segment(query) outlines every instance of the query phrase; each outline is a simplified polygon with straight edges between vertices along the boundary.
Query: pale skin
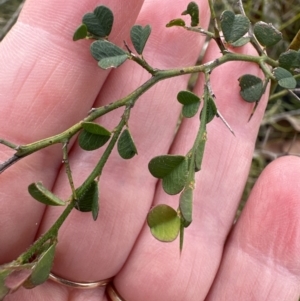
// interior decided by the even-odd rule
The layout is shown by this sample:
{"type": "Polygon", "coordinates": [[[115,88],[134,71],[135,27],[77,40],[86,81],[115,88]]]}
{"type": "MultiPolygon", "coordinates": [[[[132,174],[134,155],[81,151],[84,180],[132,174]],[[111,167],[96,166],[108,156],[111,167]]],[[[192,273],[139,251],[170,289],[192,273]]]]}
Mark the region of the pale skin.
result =
{"type": "MultiPolygon", "coordinates": [[[[211,80],[218,108],[234,130],[235,138],[217,118],[208,125],[208,141],[202,170],[197,176],[192,225],[186,230],[183,250],[180,256],[178,241],[163,244],[152,237],[145,221],[149,209],[155,204],[166,203],[177,209],[178,197],[167,196],[148,171],[147,164],[152,157],[166,153],[185,154],[192,146],[198,125],[198,117],[184,121],[174,140],[173,135],[180,109],[175,97],[179,90],[185,89],[188,77],[179,77],[159,83],[142,97],[132,111],[129,125],[139,153],[133,160],[123,161],[114,150],[103,172],[100,182],[100,215],[95,223],[90,214],[73,211],[60,231],[53,272],[64,278],[76,281],[94,281],[113,277],[116,288],[127,301],[261,300],[297,300],[300,292],[300,233],[299,158],[287,157],[276,160],[263,172],[251,194],[240,219],[233,225],[236,210],[246,181],[258,128],[266,106],[267,94],[263,97],[251,121],[247,122],[253,107],[239,97],[238,77],[246,73],[263,76],[255,64],[234,62],[225,64],[212,73],[211,80]]],[[[122,47],[124,40],[129,41],[128,33],[133,24],[152,25],[152,33],[143,55],[152,66],[161,69],[193,65],[204,40],[202,36],[177,28],[165,29],[166,22],[179,16],[190,1],[142,1],[138,0],[118,1],[49,1],[27,0],[18,22],[0,45],[0,99],[1,103],[0,136],[17,144],[26,144],[58,133],[84,118],[91,108],[101,106],[125,96],[149,78],[149,74],[131,61],[110,72],[100,70],[88,50],[89,41],[72,42],[72,35],[83,15],[100,4],[109,6],[116,17],[110,40],[122,47]]],[[[61,208],[46,207],[33,200],[26,191],[30,183],[40,181],[65,200],[71,193],[62,163],[61,145],[46,149],[20,161],[1,175],[0,263],[9,262],[18,256],[52,225],[61,212],[61,208]]],[[[46,283],[32,290],[21,289],[6,299],[15,301],[28,300],[71,300],[107,300],[103,287],[86,291],[67,288],[47,280],[46,283]]],[[[84,152],[71,140],[69,154],[75,185],[80,185],[97,161],[102,151],[84,152]]],[[[109,129],[114,129],[123,111],[119,110],[99,119],[100,123],[109,129]]],[[[207,26],[209,11],[206,1],[199,0],[201,26],[207,26]]],[[[215,44],[211,44],[205,58],[207,62],[221,54],[215,44]]],[[[6,147],[0,146],[1,162],[13,153],[6,147]]],[[[194,91],[201,95],[203,84],[200,79],[194,91]]],[[[256,54],[252,47],[244,47],[240,52],[256,54]]]]}

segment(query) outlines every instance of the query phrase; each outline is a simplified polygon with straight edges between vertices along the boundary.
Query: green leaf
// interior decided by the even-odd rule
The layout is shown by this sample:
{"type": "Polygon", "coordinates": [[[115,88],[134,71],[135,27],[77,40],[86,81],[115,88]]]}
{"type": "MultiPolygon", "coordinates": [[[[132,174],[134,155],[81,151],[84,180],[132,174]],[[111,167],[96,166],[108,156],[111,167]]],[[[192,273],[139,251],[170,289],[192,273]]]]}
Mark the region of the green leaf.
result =
{"type": "Polygon", "coordinates": [[[92,206],[92,216],[94,221],[96,221],[98,217],[99,211],[99,188],[98,184],[96,183],[97,185],[93,184],[94,185],[95,185],[94,190],[94,192],[92,198],[93,199],[92,206]]]}
{"type": "Polygon", "coordinates": [[[231,42],[231,46],[235,47],[238,48],[236,47],[241,47],[247,44],[251,40],[250,37],[243,37],[241,38],[236,41],[232,43],[231,42]]]}
{"type": "Polygon", "coordinates": [[[259,42],[262,46],[269,47],[274,45],[279,42],[282,38],[282,36],[281,32],[276,29],[272,24],[268,24],[264,22],[260,21],[254,25],[253,30],[256,37],[259,42]]]}
{"type": "Polygon", "coordinates": [[[110,139],[111,133],[105,128],[95,123],[91,122],[83,122],[82,125],[83,129],[79,135],[78,140],[80,147],[85,150],[90,151],[97,149],[101,147],[110,139]]]}
{"type": "Polygon", "coordinates": [[[77,203],[75,206],[76,209],[82,212],[92,212],[93,218],[95,220],[97,219],[98,215],[99,207],[98,202],[99,198],[98,183],[94,180],[91,185],[84,191],[82,195],[78,197],[77,203]]]}
{"type": "Polygon", "coordinates": [[[106,136],[110,137],[111,133],[105,128],[96,123],[92,122],[82,122],[82,125],[83,129],[89,133],[102,136],[106,136]]]}
{"type": "Polygon", "coordinates": [[[261,79],[253,75],[247,74],[239,78],[239,84],[241,89],[240,94],[245,101],[250,102],[255,102],[259,101],[263,93],[263,83],[261,79]]]}
{"type": "Polygon", "coordinates": [[[41,182],[36,182],[38,183],[33,183],[29,185],[28,190],[30,195],[36,200],[46,205],[55,206],[62,206],[66,205],[64,201],[63,201],[47,189],[45,188],[41,182]]]}
{"type": "Polygon", "coordinates": [[[89,32],[96,36],[101,37],[107,37],[110,33],[113,25],[114,17],[112,11],[108,8],[104,6],[97,6],[93,13],[89,13],[85,14],[82,20],[82,22],[86,25],[89,32]]]}
{"type": "MultiPolygon", "coordinates": [[[[206,124],[212,121],[215,116],[216,116],[217,112],[217,108],[213,99],[211,98],[213,97],[208,97],[206,101],[207,101],[207,103],[206,110],[207,108],[206,115],[206,124]]],[[[201,121],[203,118],[203,107],[200,116],[201,121]]]]}
{"type": "Polygon", "coordinates": [[[164,155],[153,158],[150,162],[148,166],[150,172],[154,177],[162,179],[162,185],[165,192],[171,195],[177,194],[184,188],[186,181],[188,173],[188,161],[186,157],[178,155],[164,155]]]}
{"type": "Polygon", "coordinates": [[[73,37],[73,41],[78,41],[76,40],[84,39],[86,38],[88,33],[87,26],[85,24],[81,24],[76,30],[74,33],[73,37]]]}
{"type": "Polygon", "coordinates": [[[122,133],[118,141],[118,143],[117,148],[120,156],[124,159],[130,159],[136,155],[137,154],[137,150],[132,137],[128,129],[125,129],[122,133]]]}
{"type": "Polygon", "coordinates": [[[201,166],[202,164],[203,158],[205,147],[205,146],[207,139],[207,132],[205,131],[202,138],[201,139],[198,146],[197,147],[195,157],[195,171],[197,172],[201,170],[201,166]]]}
{"type": "Polygon", "coordinates": [[[194,2],[190,2],[187,7],[187,9],[181,14],[183,15],[187,15],[188,13],[191,17],[191,26],[197,26],[199,23],[199,9],[198,5],[194,2]]]}
{"type": "Polygon", "coordinates": [[[278,84],[282,87],[288,89],[292,89],[296,88],[297,83],[295,79],[291,73],[285,69],[281,67],[278,67],[274,69],[274,74],[277,80],[278,80],[278,84]]]}
{"type": "Polygon", "coordinates": [[[184,226],[184,222],[182,218],[181,220],[180,231],[179,230],[180,239],[179,237],[180,249],[180,253],[182,252],[184,239],[184,228],[185,230],[184,226]]]}
{"type": "Polygon", "coordinates": [[[53,265],[56,244],[52,244],[46,251],[41,254],[33,268],[30,277],[23,283],[23,287],[30,289],[35,287],[45,282],[49,277],[50,272],[53,265]]]}
{"type": "Polygon", "coordinates": [[[164,242],[169,242],[174,241],[177,237],[179,233],[180,229],[180,219],[176,211],[171,207],[167,205],[161,204],[163,205],[158,205],[151,209],[151,210],[148,214],[147,218],[147,222],[150,228],[152,235],[158,240],[164,242]]]}
{"type": "Polygon", "coordinates": [[[4,298],[10,291],[9,287],[6,286],[5,281],[6,283],[6,279],[12,272],[12,270],[5,270],[5,269],[0,271],[0,300],[4,300],[4,298]]]}
{"type": "Polygon", "coordinates": [[[170,21],[168,21],[170,22],[166,24],[166,27],[170,27],[177,26],[184,27],[185,25],[185,21],[179,18],[178,19],[174,19],[170,21]]]}
{"type": "Polygon", "coordinates": [[[180,201],[179,206],[183,221],[182,220],[184,227],[188,227],[191,223],[192,221],[192,217],[193,197],[193,189],[192,187],[188,187],[183,190],[180,196],[180,201]]]}
{"type": "Polygon", "coordinates": [[[199,108],[200,104],[200,98],[196,95],[193,93],[189,91],[180,91],[177,96],[178,101],[183,105],[182,113],[184,117],[189,118],[194,116],[197,112],[199,108]]]}
{"type": "Polygon", "coordinates": [[[290,50],[288,50],[288,51],[281,54],[278,59],[280,67],[282,67],[288,70],[290,69],[299,68],[300,68],[300,51],[290,50]]]}
{"type": "Polygon", "coordinates": [[[131,40],[135,49],[137,52],[137,53],[141,55],[144,49],[146,43],[150,35],[151,31],[151,27],[148,25],[147,25],[144,27],[143,27],[139,25],[134,25],[131,29],[130,34],[131,40]]]}
{"type": "Polygon", "coordinates": [[[237,41],[245,35],[249,30],[250,26],[250,22],[248,18],[243,15],[239,14],[235,14],[231,11],[227,10],[222,13],[220,19],[221,23],[221,28],[223,32],[225,40],[229,43],[233,43],[237,41]]]}
{"type": "Polygon", "coordinates": [[[91,53],[94,58],[98,61],[98,64],[102,69],[115,68],[119,66],[123,63],[128,59],[128,53],[114,44],[108,41],[104,40],[100,40],[93,42],[90,47],[91,53]]]}

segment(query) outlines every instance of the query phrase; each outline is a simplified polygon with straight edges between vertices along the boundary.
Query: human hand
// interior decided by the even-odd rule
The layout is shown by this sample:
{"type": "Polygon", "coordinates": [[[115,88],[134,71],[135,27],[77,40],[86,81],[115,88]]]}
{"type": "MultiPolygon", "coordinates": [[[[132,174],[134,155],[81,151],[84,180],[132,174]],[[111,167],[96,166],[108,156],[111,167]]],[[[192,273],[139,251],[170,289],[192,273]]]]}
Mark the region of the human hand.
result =
{"type": "MultiPolygon", "coordinates": [[[[218,108],[235,131],[235,138],[218,119],[214,119],[208,126],[208,139],[202,169],[197,175],[197,184],[195,192],[193,222],[185,232],[184,246],[181,255],[177,242],[166,244],[156,241],[145,224],[146,216],[151,206],[165,202],[176,208],[179,198],[166,195],[146,167],[153,156],[169,153],[184,154],[190,149],[198,127],[198,118],[185,120],[175,138],[174,132],[181,107],[176,101],[177,92],[185,88],[188,78],[184,76],[161,82],[142,96],[133,109],[129,123],[139,154],[129,161],[123,161],[115,151],[105,167],[100,182],[100,210],[98,219],[95,223],[89,214],[73,211],[60,231],[53,273],[72,281],[87,282],[114,277],[114,285],[126,301],[211,300],[296,300],[299,295],[300,210],[297,175],[300,161],[293,157],[283,158],[271,164],[260,177],[238,222],[232,226],[238,204],[246,181],[258,128],[266,105],[267,95],[263,97],[251,121],[247,122],[252,110],[251,106],[239,97],[238,78],[245,73],[261,75],[257,65],[232,61],[212,71],[211,80],[218,108]]],[[[72,33],[79,23],[83,14],[94,9],[100,3],[91,0],[74,4],[74,1],[47,1],[27,0],[19,21],[0,46],[1,137],[23,145],[59,133],[84,118],[91,108],[102,106],[127,95],[149,78],[149,74],[133,63],[127,62],[116,70],[108,71],[100,70],[88,50],[89,41],[72,42],[72,33]]],[[[26,192],[29,184],[40,180],[62,198],[67,198],[71,193],[62,163],[61,146],[52,146],[22,160],[1,175],[0,263],[12,261],[50,227],[61,212],[61,208],[46,207],[34,201],[26,192]]],[[[192,65],[205,41],[198,34],[185,32],[177,28],[166,29],[165,24],[183,11],[189,1],[125,1],[107,1],[100,4],[106,5],[114,12],[115,22],[110,39],[120,46],[127,39],[130,27],[134,24],[151,24],[153,30],[143,54],[150,64],[161,69],[192,65]]],[[[107,300],[103,288],[88,290],[70,289],[50,281],[32,290],[21,289],[5,300],[73,300],[107,300]]],[[[70,152],[70,163],[76,187],[80,185],[100,157],[102,151],[84,152],[74,142],[70,152]]],[[[119,110],[99,119],[100,124],[113,130],[121,114],[119,110]]],[[[201,26],[207,25],[209,17],[207,0],[199,2],[201,26]]],[[[221,55],[219,49],[212,42],[204,60],[209,61],[221,55]]],[[[11,151],[0,145],[1,158],[10,157],[11,151]]],[[[194,91],[201,96],[203,83],[201,78],[194,91]]],[[[254,54],[254,50],[244,46],[241,51],[254,54]]]]}

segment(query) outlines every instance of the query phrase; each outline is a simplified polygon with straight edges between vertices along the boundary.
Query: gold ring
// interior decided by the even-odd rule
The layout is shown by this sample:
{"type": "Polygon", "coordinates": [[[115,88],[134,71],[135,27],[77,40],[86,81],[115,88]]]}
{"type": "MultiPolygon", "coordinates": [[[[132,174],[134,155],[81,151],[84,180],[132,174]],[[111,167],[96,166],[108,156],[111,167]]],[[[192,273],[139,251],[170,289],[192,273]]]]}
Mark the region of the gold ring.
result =
{"type": "Polygon", "coordinates": [[[98,281],[92,282],[76,282],[62,278],[57,276],[52,273],[49,274],[49,279],[57,283],[61,284],[70,288],[83,289],[94,289],[94,288],[106,286],[112,279],[113,278],[110,278],[98,281]]]}
{"type": "Polygon", "coordinates": [[[123,298],[122,298],[114,286],[112,282],[108,283],[108,284],[106,288],[106,294],[110,301],[127,301],[123,298]]]}

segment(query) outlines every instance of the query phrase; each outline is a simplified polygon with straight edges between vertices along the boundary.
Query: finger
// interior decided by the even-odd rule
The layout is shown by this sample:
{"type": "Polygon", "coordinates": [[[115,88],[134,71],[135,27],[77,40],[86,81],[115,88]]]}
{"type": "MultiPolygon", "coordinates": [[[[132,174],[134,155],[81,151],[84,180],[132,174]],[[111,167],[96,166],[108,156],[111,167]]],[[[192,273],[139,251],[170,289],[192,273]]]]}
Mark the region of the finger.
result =
{"type": "MultiPolygon", "coordinates": [[[[74,1],[44,1],[28,0],[16,25],[0,45],[0,86],[1,100],[0,137],[11,141],[17,144],[29,143],[59,133],[80,120],[87,114],[108,74],[100,70],[91,57],[86,40],[75,44],[72,40],[72,35],[85,13],[93,10],[98,1],[82,1],[74,6],[74,1]]],[[[57,172],[61,165],[62,152],[60,146],[56,146],[40,151],[36,154],[24,159],[1,175],[1,198],[0,209],[3,217],[0,221],[2,232],[0,239],[0,258],[5,262],[13,259],[28,247],[34,239],[45,207],[32,200],[26,192],[29,184],[38,181],[43,181],[44,185],[51,189],[57,172]]],[[[105,1],[115,13],[116,19],[111,36],[112,40],[119,44],[128,33],[130,26],[135,20],[143,1],[131,1],[125,2],[113,1],[105,1]]],[[[0,144],[1,162],[12,156],[13,152],[0,144]]]]}
{"type": "MultiPolygon", "coordinates": [[[[238,78],[245,72],[261,76],[259,68],[252,63],[241,62],[237,63],[227,63],[214,70],[211,75],[211,85],[216,97],[216,103],[218,108],[235,131],[235,138],[218,118],[208,124],[208,138],[205,150],[202,170],[197,174],[193,210],[193,221],[191,225],[185,232],[183,251],[180,256],[178,243],[166,244],[156,241],[151,237],[147,225],[143,230],[136,245],[124,267],[115,280],[115,284],[118,290],[125,299],[130,301],[141,300],[146,295],[148,300],[203,300],[208,292],[218,268],[222,254],[225,240],[232,224],[248,173],[255,141],[259,125],[266,103],[267,95],[264,96],[251,123],[247,122],[252,110],[251,106],[243,101],[239,95],[238,78]]],[[[171,152],[177,154],[185,154],[192,147],[198,127],[199,121],[195,118],[190,120],[184,120],[173,146],[171,152]]],[[[178,197],[167,196],[159,186],[155,199],[155,204],[162,203],[167,203],[176,209],[178,205],[178,197]]],[[[207,52],[206,61],[210,61],[220,56],[219,49],[212,43],[207,52]]],[[[252,48],[245,47],[242,52],[250,54],[255,54],[252,48]]],[[[201,96],[202,80],[197,87],[197,91],[201,96]]]]}
{"type": "Polygon", "coordinates": [[[300,202],[299,193],[300,185],[298,179],[300,163],[299,158],[293,157],[284,157],[270,164],[263,172],[259,178],[240,217],[227,242],[222,262],[216,279],[206,300],[281,300],[279,301],[298,300],[300,293],[299,286],[300,266],[299,262],[300,242],[300,202]]]}
{"type": "MultiPolygon", "coordinates": [[[[158,84],[144,95],[133,108],[129,122],[129,126],[138,149],[139,155],[128,162],[121,159],[115,150],[106,165],[100,180],[100,213],[97,222],[93,222],[90,214],[85,214],[74,212],[66,222],[60,233],[54,272],[66,278],[78,281],[97,280],[115,275],[123,265],[140,231],[152,202],[156,185],[156,181],[150,174],[147,167],[150,158],[161,153],[167,153],[173,140],[176,125],[181,108],[176,99],[177,89],[173,89],[174,85],[178,88],[184,89],[187,84],[188,76],[173,79],[158,84]],[[95,269],[95,265],[102,268],[95,269]]],[[[178,42],[178,29],[165,29],[165,24],[176,16],[187,5],[187,1],[179,1],[175,6],[173,2],[164,2],[164,7],[158,9],[156,2],[146,1],[136,23],[145,25],[150,23],[152,27],[152,32],[145,50],[144,56],[149,63],[155,67],[164,68],[171,68],[192,65],[195,61],[204,39],[195,39],[195,33],[191,33],[183,37],[178,42]],[[193,41],[189,52],[186,51],[186,45],[193,41]]],[[[99,94],[99,103],[104,104],[124,96],[139,86],[151,76],[145,71],[141,71],[140,67],[129,62],[109,75],[105,88],[99,94]]],[[[102,151],[91,154],[74,147],[71,153],[70,160],[75,183],[80,183],[95,165],[102,151]]],[[[118,111],[100,119],[100,124],[112,130],[122,114],[118,111]]],[[[60,212],[54,208],[49,208],[41,233],[54,222],[60,212]]],[[[64,194],[68,184],[63,171],[54,190],[59,194],[64,194]]],[[[203,8],[203,21],[205,25],[208,21],[207,9],[203,8]]]]}

